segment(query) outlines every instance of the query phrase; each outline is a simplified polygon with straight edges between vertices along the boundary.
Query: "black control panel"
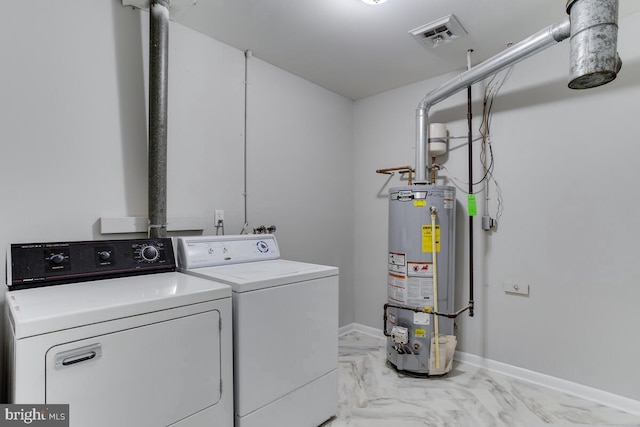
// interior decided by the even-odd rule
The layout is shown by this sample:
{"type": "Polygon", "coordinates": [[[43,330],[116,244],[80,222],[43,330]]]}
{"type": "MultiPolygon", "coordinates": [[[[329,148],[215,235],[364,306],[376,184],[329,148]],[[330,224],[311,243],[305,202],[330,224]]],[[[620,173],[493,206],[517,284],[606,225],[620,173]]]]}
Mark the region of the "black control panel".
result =
{"type": "Polygon", "coordinates": [[[171,271],[175,271],[176,265],[172,242],[170,238],[61,242],[18,244],[11,244],[11,271],[8,290],[13,290],[110,278],[171,271]]]}

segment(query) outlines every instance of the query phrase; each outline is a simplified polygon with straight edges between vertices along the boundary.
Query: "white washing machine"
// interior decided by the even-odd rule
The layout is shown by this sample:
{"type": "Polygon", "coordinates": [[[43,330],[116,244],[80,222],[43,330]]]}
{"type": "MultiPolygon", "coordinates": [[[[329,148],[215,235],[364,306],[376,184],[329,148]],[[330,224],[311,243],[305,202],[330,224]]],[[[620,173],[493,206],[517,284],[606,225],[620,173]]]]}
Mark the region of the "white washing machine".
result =
{"type": "Polygon", "coordinates": [[[69,404],[71,427],[162,427],[167,426],[184,427],[233,426],[232,307],[230,286],[175,272],[175,260],[170,239],[143,239],[139,240],[27,244],[11,246],[6,299],[6,340],[9,403],[30,404],[69,404]]]}
{"type": "Polygon", "coordinates": [[[334,267],[282,260],[274,235],[244,235],[238,236],[187,237],[178,239],[179,269],[185,273],[231,285],[233,292],[235,427],[265,427],[270,426],[316,427],[336,414],[338,399],[338,269],[334,267]]]}

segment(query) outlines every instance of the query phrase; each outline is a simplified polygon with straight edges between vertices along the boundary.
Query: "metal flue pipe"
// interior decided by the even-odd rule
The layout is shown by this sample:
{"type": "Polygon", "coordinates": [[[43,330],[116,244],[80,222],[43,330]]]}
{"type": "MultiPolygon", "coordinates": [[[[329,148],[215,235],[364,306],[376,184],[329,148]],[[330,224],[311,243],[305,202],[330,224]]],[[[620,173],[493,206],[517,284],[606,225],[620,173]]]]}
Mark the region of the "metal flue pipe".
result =
{"type": "Polygon", "coordinates": [[[570,53],[571,57],[570,66],[570,78],[569,87],[573,89],[593,88],[607,83],[615,79],[622,65],[621,59],[617,53],[617,32],[618,2],[609,0],[567,0],[567,12],[570,16],[571,24],[570,53]]]}
{"type": "Polygon", "coordinates": [[[428,130],[428,115],[430,107],[458,92],[506,68],[531,56],[540,51],[565,39],[570,36],[570,21],[568,17],[561,22],[548,27],[520,42],[511,46],[506,50],[492,57],[445,83],[438,88],[427,94],[419,104],[416,113],[416,184],[423,184],[428,183],[427,165],[428,157],[427,152],[428,130]]]}
{"type": "Polygon", "coordinates": [[[570,17],[557,24],[548,27],[454,78],[426,95],[417,107],[416,132],[416,184],[428,184],[427,164],[429,157],[427,151],[428,132],[429,128],[428,115],[430,107],[469,86],[474,84],[571,36],[571,62],[569,88],[579,89],[596,87],[609,82],[615,78],[622,65],[620,58],[616,51],[617,47],[617,24],[619,0],[568,0],[566,9],[570,17]]]}
{"type": "Polygon", "coordinates": [[[167,214],[166,210],[167,200],[166,192],[167,174],[167,103],[168,81],[168,43],[169,21],[169,0],[153,0],[150,5],[149,68],[149,132],[148,155],[148,199],[149,237],[167,237],[167,214]]]}

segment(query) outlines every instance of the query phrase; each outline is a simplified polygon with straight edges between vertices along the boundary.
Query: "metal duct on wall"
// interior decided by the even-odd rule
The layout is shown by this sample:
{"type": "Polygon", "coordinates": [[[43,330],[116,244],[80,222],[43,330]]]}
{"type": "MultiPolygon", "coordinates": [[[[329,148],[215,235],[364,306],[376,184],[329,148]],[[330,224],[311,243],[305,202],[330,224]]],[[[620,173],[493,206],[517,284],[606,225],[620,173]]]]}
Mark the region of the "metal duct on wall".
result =
{"type": "Polygon", "coordinates": [[[149,110],[148,187],[149,237],[167,237],[167,214],[166,210],[167,200],[167,103],[168,81],[168,43],[169,21],[169,0],[153,0],[150,6],[149,66],[149,110]]]}
{"type": "Polygon", "coordinates": [[[620,68],[621,62],[615,53],[618,35],[611,37],[611,29],[617,30],[617,17],[619,0],[568,0],[567,7],[570,17],[559,23],[544,29],[470,69],[427,94],[419,104],[416,113],[416,184],[429,184],[427,170],[429,160],[427,155],[428,127],[428,115],[430,107],[469,86],[476,83],[565,39],[572,35],[576,37],[576,45],[586,48],[593,37],[597,38],[607,34],[608,40],[598,44],[606,53],[597,52],[593,49],[585,49],[591,55],[580,55],[578,49],[571,57],[572,61],[577,61],[582,57],[587,57],[583,65],[572,65],[571,88],[583,88],[594,87],[612,81],[620,68]],[[595,59],[608,65],[591,68],[589,62],[595,59]],[[580,16],[575,18],[580,23],[573,23],[574,14],[580,16]],[[611,60],[613,54],[616,59],[614,66],[611,60]],[[583,30],[587,30],[584,35],[580,35],[583,30]],[[584,37],[585,42],[579,41],[584,37]]]}
{"type": "Polygon", "coordinates": [[[617,32],[618,2],[609,0],[568,0],[567,5],[567,12],[570,16],[571,22],[570,54],[571,58],[569,87],[573,89],[582,89],[596,87],[607,83],[615,79],[622,64],[617,52],[617,32]]]}
{"type": "Polygon", "coordinates": [[[430,107],[467,87],[484,79],[506,68],[531,56],[536,53],[569,37],[570,33],[570,22],[568,17],[561,22],[548,27],[520,42],[511,46],[506,50],[488,59],[456,77],[426,95],[417,107],[416,134],[417,138],[416,147],[416,183],[425,183],[427,158],[428,124],[428,114],[430,107]]]}

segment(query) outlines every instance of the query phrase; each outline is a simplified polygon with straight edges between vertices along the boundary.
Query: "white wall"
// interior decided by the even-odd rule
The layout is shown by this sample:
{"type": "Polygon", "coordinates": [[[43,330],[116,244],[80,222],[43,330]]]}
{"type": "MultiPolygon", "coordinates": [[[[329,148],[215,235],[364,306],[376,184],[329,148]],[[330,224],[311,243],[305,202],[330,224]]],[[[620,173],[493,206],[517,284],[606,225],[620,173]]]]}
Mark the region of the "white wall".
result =
{"type": "MultiPolygon", "coordinates": [[[[147,216],[146,78],[148,15],[114,2],[70,2],[62,4],[14,2],[3,15],[1,35],[6,42],[0,76],[3,82],[1,107],[3,151],[0,168],[3,189],[1,245],[12,242],[101,238],[97,221],[101,216],[147,216]]],[[[211,218],[208,231],[213,231],[213,208],[228,208],[232,224],[242,207],[242,184],[226,178],[242,167],[243,93],[243,53],[173,23],[170,28],[168,206],[169,216],[198,216],[211,218]]]]}
{"type": "Polygon", "coordinates": [[[352,137],[352,120],[353,102],[252,57],[248,63],[248,109],[247,128],[248,172],[247,201],[249,209],[248,218],[253,227],[275,225],[282,256],[289,259],[338,266],[340,270],[340,326],[354,322],[353,305],[353,232],[352,228],[353,206],[351,189],[353,156],[352,137]]]}
{"type": "MultiPolygon", "coordinates": [[[[619,51],[625,64],[616,82],[589,91],[572,91],[566,88],[569,45],[567,41],[517,65],[494,105],[492,136],[496,164],[495,173],[503,191],[505,209],[497,231],[490,234],[480,231],[479,217],[475,222],[476,316],[460,318],[460,350],[640,400],[640,370],[635,368],[640,356],[636,327],[640,322],[639,249],[640,231],[635,220],[640,203],[635,187],[640,150],[636,129],[640,81],[640,14],[620,20],[619,51]],[[515,281],[532,286],[529,297],[507,295],[503,290],[504,281],[515,281]]],[[[452,76],[443,76],[355,102],[354,117],[356,189],[355,226],[356,257],[354,290],[356,322],[382,328],[382,306],[385,300],[387,188],[401,183],[396,177],[374,176],[374,169],[414,163],[414,110],[421,97],[452,76]]],[[[457,306],[467,304],[468,254],[465,195],[458,192],[457,306]]],[[[452,135],[466,135],[466,91],[432,108],[432,120],[448,122],[452,135]]],[[[446,164],[451,174],[466,180],[466,148],[451,151],[446,164]]],[[[474,135],[480,124],[480,108],[475,108],[474,135]]],[[[495,195],[491,196],[490,210],[495,213],[495,195]]],[[[480,87],[475,87],[474,98],[478,100],[480,87]]],[[[475,171],[481,169],[476,158],[475,171]]]]}
{"type": "MultiPolygon", "coordinates": [[[[95,1],[70,0],[65,2],[10,2],[0,15],[0,37],[3,41],[0,75],[0,180],[2,188],[0,207],[0,247],[19,242],[82,240],[142,236],[100,235],[98,218],[116,216],[147,216],[146,102],[148,14],[121,6],[121,0],[95,1]]],[[[254,58],[251,65],[250,114],[248,142],[250,227],[275,224],[284,256],[300,260],[337,265],[341,268],[341,324],[353,323],[351,282],[352,236],[351,224],[352,210],[348,187],[352,157],[352,102],[254,58]]],[[[244,219],[243,191],[244,97],[244,53],[172,22],[169,41],[168,216],[191,216],[207,218],[205,233],[213,233],[214,209],[224,209],[226,234],[240,232],[244,219]]]]}

